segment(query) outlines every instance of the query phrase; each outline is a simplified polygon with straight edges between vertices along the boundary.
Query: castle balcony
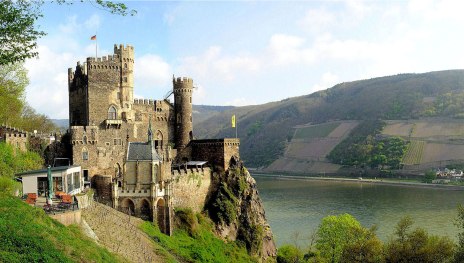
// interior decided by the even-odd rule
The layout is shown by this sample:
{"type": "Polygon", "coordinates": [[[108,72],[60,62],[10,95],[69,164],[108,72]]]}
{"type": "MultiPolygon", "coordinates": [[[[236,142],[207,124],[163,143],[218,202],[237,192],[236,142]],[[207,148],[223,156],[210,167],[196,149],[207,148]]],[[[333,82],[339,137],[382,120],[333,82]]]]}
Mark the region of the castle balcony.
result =
{"type": "Polygon", "coordinates": [[[121,120],[123,119],[106,119],[104,122],[106,127],[108,128],[112,126],[113,127],[115,127],[119,129],[120,128],[123,121],[121,120]]]}

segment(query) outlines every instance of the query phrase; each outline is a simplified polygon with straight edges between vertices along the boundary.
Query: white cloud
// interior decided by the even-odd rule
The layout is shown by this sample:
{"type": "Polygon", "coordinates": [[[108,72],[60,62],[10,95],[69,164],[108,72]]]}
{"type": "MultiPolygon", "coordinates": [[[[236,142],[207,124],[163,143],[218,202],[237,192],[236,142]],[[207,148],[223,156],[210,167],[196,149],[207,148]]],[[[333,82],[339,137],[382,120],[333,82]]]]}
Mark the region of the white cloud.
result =
{"type": "Polygon", "coordinates": [[[314,62],[315,58],[315,53],[310,49],[304,47],[305,39],[301,37],[289,35],[281,34],[276,34],[270,37],[270,42],[268,48],[273,65],[283,65],[303,62],[308,63],[314,62]]]}
{"type": "Polygon", "coordinates": [[[245,73],[255,72],[259,70],[261,67],[260,61],[255,57],[247,55],[231,55],[223,54],[221,46],[211,46],[202,54],[198,56],[193,56],[182,58],[178,70],[182,74],[193,75],[200,78],[212,77],[216,79],[221,79],[224,81],[230,81],[235,80],[238,75],[245,73]]]}
{"type": "Polygon", "coordinates": [[[30,59],[26,61],[25,66],[28,70],[28,75],[31,83],[26,90],[26,99],[28,102],[37,112],[45,114],[53,118],[68,118],[68,93],[67,72],[67,68],[72,67],[75,63],[76,56],[70,53],[55,53],[47,47],[39,44],[38,50],[40,54],[40,59],[30,59]]]}
{"type": "Polygon", "coordinates": [[[156,55],[150,54],[146,54],[142,56],[135,59],[134,68],[134,85],[138,91],[145,90],[149,90],[155,87],[164,86],[168,85],[172,78],[172,71],[170,65],[166,62],[160,57],[156,55]]]}
{"type": "Polygon", "coordinates": [[[85,21],[84,24],[85,27],[92,32],[91,30],[95,30],[95,31],[99,28],[101,23],[101,19],[99,15],[94,14],[85,21]]]}
{"type": "Polygon", "coordinates": [[[323,90],[329,88],[333,86],[339,82],[339,77],[336,75],[330,72],[327,72],[323,74],[318,84],[313,85],[309,93],[315,92],[319,90],[323,90]]]}
{"type": "Polygon", "coordinates": [[[330,12],[325,8],[321,8],[315,9],[311,9],[306,12],[305,16],[299,23],[302,28],[311,32],[319,32],[323,31],[328,27],[333,25],[336,21],[336,16],[334,13],[330,12]]]}

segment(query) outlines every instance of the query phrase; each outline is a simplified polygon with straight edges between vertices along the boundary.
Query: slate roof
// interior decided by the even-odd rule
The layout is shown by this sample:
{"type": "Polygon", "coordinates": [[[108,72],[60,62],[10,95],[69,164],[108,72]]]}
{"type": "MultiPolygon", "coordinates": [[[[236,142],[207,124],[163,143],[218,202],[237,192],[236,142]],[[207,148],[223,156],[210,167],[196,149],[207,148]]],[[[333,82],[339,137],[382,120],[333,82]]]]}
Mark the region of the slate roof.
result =
{"type": "Polygon", "coordinates": [[[127,161],[138,161],[136,160],[142,161],[146,160],[149,161],[153,160],[155,161],[159,161],[161,160],[158,154],[157,154],[154,144],[153,146],[148,142],[130,142],[129,145],[127,157],[127,161]]]}

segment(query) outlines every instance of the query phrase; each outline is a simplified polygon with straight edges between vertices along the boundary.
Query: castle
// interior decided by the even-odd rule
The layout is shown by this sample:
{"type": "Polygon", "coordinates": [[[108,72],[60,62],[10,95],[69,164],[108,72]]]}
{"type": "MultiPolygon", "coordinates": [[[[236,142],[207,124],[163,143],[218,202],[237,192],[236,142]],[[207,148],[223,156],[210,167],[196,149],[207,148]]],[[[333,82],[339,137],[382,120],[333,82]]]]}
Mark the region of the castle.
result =
{"type": "Polygon", "coordinates": [[[114,45],[114,54],[99,58],[89,57],[84,65],[78,62],[75,70],[68,68],[69,110],[69,121],[71,133],[72,153],[73,164],[82,166],[84,180],[93,182],[101,196],[106,197],[113,207],[150,220],[156,220],[163,232],[170,233],[171,229],[172,207],[191,207],[195,212],[202,208],[207,197],[213,171],[226,170],[239,159],[239,140],[235,138],[226,139],[198,140],[193,139],[192,104],[193,80],[189,78],[173,78],[173,86],[174,104],[166,98],[160,100],[134,99],[134,46],[114,45]]]}

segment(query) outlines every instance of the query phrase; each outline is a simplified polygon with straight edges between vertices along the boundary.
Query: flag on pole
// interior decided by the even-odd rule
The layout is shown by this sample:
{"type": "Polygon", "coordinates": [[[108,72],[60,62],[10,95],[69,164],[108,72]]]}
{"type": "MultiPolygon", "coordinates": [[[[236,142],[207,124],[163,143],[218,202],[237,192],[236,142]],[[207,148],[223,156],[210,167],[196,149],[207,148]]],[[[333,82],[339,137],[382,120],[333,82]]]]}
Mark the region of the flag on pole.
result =
{"type": "Polygon", "coordinates": [[[96,35],[95,35],[91,37],[90,40],[96,40],[96,35]]]}
{"type": "Polygon", "coordinates": [[[231,121],[232,125],[232,128],[235,128],[236,126],[236,122],[235,115],[236,114],[232,115],[231,121]]]}

